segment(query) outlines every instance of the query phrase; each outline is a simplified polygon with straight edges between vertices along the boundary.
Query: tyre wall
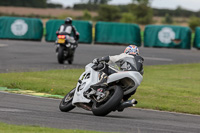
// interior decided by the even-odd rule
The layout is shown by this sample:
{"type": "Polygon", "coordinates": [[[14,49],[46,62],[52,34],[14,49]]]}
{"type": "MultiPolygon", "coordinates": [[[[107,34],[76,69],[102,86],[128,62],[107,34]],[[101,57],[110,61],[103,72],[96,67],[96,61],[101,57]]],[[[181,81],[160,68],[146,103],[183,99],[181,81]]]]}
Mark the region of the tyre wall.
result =
{"type": "Polygon", "coordinates": [[[145,27],[144,36],[144,46],[147,47],[164,47],[173,48],[190,49],[191,47],[191,29],[188,27],[177,26],[165,25],[149,25],[145,27]]]}
{"type": "Polygon", "coordinates": [[[111,22],[97,22],[95,26],[95,43],[108,43],[115,44],[113,43],[122,44],[134,44],[138,46],[141,46],[141,40],[140,29],[138,25],[134,24],[117,23],[111,22]]]}
{"type": "Polygon", "coordinates": [[[196,48],[200,49],[200,27],[197,27],[195,30],[195,36],[194,40],[193,47],[196,48]]]}
{"type": "Polygon", "coordinates": [[[0,17],[0,38],[3,39],[12,39],[29,40],[41,40],[43,35],[43,25],[41,20],[40,19],[32,18],[14,17],[0,17]]]}

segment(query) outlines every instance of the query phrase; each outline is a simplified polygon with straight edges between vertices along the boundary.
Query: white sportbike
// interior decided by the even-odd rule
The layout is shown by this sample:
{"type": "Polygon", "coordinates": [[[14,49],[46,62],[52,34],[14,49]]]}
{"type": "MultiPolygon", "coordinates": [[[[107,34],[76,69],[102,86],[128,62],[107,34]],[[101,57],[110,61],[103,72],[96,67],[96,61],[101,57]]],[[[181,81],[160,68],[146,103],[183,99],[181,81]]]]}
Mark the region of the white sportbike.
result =
{"type": "MultiPolygon", "coordinates": [[[[75,88],[70,91],[62,100],[59,106],[59,107],[62,112],[67,112],[75,108],[75,107],[79,107],[93,112],[94,115],[100,116],[104,116],[110,113],[110,112],[118,110],[119,111],[123,111],[124,109],[125,108],[133,106],[138,103],[135,99],[126,101],[123,101],[123,97],[128,94],[136,91],[137,87],[141,84],[143,77],[139,72],[135,71],[120,71],[116,64],[115,63],[107,64],[111,68],[116,70],[117,72],[110,75],[107,80],[108,87],[103,92],[95,90],[92,88],[90,86],[95,84],[99,82],[99,71],[96,71],[92,68],[96,65],[92,63],[89,63],[85,68],[85,72],[82,73],[75,88]]],[[[105,67],[106,63],[101,63],[101,67],[105,67]]]]}

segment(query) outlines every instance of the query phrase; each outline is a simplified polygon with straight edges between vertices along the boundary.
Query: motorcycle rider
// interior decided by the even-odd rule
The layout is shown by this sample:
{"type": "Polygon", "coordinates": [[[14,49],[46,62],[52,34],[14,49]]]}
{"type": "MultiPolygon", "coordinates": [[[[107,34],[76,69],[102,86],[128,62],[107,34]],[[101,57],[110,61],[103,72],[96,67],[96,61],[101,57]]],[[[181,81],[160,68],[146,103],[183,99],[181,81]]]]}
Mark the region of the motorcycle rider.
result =
{"type": "Polygon", "coordinates": [[[75,49],[78,45],[78,42],[77,42],[79,39],[79,31],[78,33],[76,29],[72,24],[72,19],[71,17],[67,17],[65,20],[65,23],[60,26],[56,33],[57,35],[62,34],[62,35],[66,35],[66,37],[69,42],[70,43],[75,46],[75,49]]]}
{"type": "MultiPolygon", "coordinates": [[[[143,68],[143,64],[144,60],[139,54],[139,50],[137,46],[135,45],[129,45],[124,51],[125,52],[120,54],[120,55],[101,57],[103,58],[97,58],[93,60],[94,65],[93,69],[97,71],[100,71],[99,78],[100,81],[90,87],[96,90],[101,92],[105,90],[107,86],[107,77],[112,74],[117,72],[117,71],[107,65],[106,64],[104,68],[100,62],[104,61],[104,62],[108,63],[113,62],[117,64],[119,64],[120,69],[123,71],[138,71],[142,76],[144,72],[143,68]],[[133,63],[134,61],[136,65],[132,64],[131,61],[132,59],[133,63]],[[127,62],[127,59],[129,59],[131,60],[127,62]]],[[[126,101],[137,91],[135,89],[135,91],[128,94],[123,97],[123,100],[126,101]]]]}

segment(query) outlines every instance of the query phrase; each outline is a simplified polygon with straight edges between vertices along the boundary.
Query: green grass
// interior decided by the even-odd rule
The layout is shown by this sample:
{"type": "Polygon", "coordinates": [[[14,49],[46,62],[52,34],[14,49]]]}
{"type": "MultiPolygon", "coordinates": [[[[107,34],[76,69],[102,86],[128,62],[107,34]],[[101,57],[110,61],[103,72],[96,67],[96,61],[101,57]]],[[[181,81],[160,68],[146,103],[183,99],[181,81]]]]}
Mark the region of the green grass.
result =
{"type": "MultiPolygon", "coordinates": [[[[139,87],[136,94],[132,97],[137,99],[139,103],[138,103],[137,107],[144,108],[162,110],[180,112],[195,114],[200,114],[200,64],[184,64],[180,65],[169,65],[149,66],[145,66],[144,71],[144,78],[142,83],[139,87]]],[[[53,94],[65,95],[69,91],[76,86],[77,81],[79,76],[85,69],[69,69],[67,70],[55,70],[40,72],[35,72],[13,73],[0,73],[0,86],[4,87],[25,89],[34,90],[38,92],[45,92],[53,94]]]]}
{"type": "Polygon", "coordinates": [[[141,42],[144,43],[144,31],[141,31],[140,34],[141,38],[141,42]]]}
{"type": "Polygon", "coordinates": [[[136,99],[138,99],[139,103],[137,107],[153,109],[179,112],[196,114],[200,114],[200,64],[184,64],[182,65],[173,65],[149,66],[145,67],[144,79],[136,94],[136,99]]]}
{"type": "Polygon", "coordinates": [[[45,38],[46,34],[46,27],[44,27],[43,30],[43,35],[45,38]]]}
{"type": "Polygon", "coordinates": [[[192,33],[191,40],[191,46],[192,48],[194,43],[195,37],[195,33],[192,33]]]}
{"type": "Polygon", "coordinates": [[[59,129],[51,128],[47,128],[36,126],[24,126],[12,125],[1,123],[0,124],[0,132],[3,133],[102,133],[104,132],[90,131],[84,130],[80,130],[64,129],[59,129]]]}
{"type": "Polygon", "coordinates": [[[68,69],[66,70],[53,70],[41,72],[33,72],[13,73],[1,73],[0,76],[0,86],[5,87],[11,88],[15,88],[24,89],[33,90],[37,92],[46,92],[52,94],[64,95],[73,88],[75,87],[77,82],[80,75],[84,70],[85,69],[68,69]]]}

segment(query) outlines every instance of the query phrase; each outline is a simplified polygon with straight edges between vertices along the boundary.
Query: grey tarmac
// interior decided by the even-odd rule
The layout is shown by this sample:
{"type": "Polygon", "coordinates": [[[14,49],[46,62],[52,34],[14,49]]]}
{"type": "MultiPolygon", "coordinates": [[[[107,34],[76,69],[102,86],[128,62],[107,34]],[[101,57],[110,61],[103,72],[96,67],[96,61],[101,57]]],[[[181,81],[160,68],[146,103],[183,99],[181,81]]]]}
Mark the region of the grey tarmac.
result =
{"type": "Polygon", "coordinates": [[[46,98],[42,98],[10,93],[0,92],[0,121],[11,124],[24,125],[31,125],[64,129],[77,129],[90,130],[111,132],[136,133],[167,133],[171,132],[176,133],[198,133],[200,130],[200,116],[175,113],[164,112],[131,108],[125,109],[124,112],[113,112],[105,117],[98,117],[93,115],[92,112],[86,111],[80,108],[76,108],[70,112],[60,112],[58,107],[60,100],[50,99],[46,98]]]}
{"type": "MultiPolygon", "coordinates": [[[[117,46],[109,45],[102,45],[80,44],[76,51],[74,61],[72,65],[70,65],[66,62],[64,65],[58,64],[55,52],[54,43],[52,42],[47,42],[43,41],[41,42],[27,41],[5,40],[0,40],[0,73],[10,72],[29,71],[42,71],[52,69],[63,69],[80,68],[84,68],[85,65],[91,62],[95,58],[110,55],[114,55],[122,53],[127,46],[123,46],[115,45],[117,46]]],[[[144,57],[145,60],[144,65],[156,65],[173,64],[196,63],[200,63],[200,50],[195,49],[187,50],[178,49],[158,48],[152,48],[140,47],[140,55],[144,57]]]]}

